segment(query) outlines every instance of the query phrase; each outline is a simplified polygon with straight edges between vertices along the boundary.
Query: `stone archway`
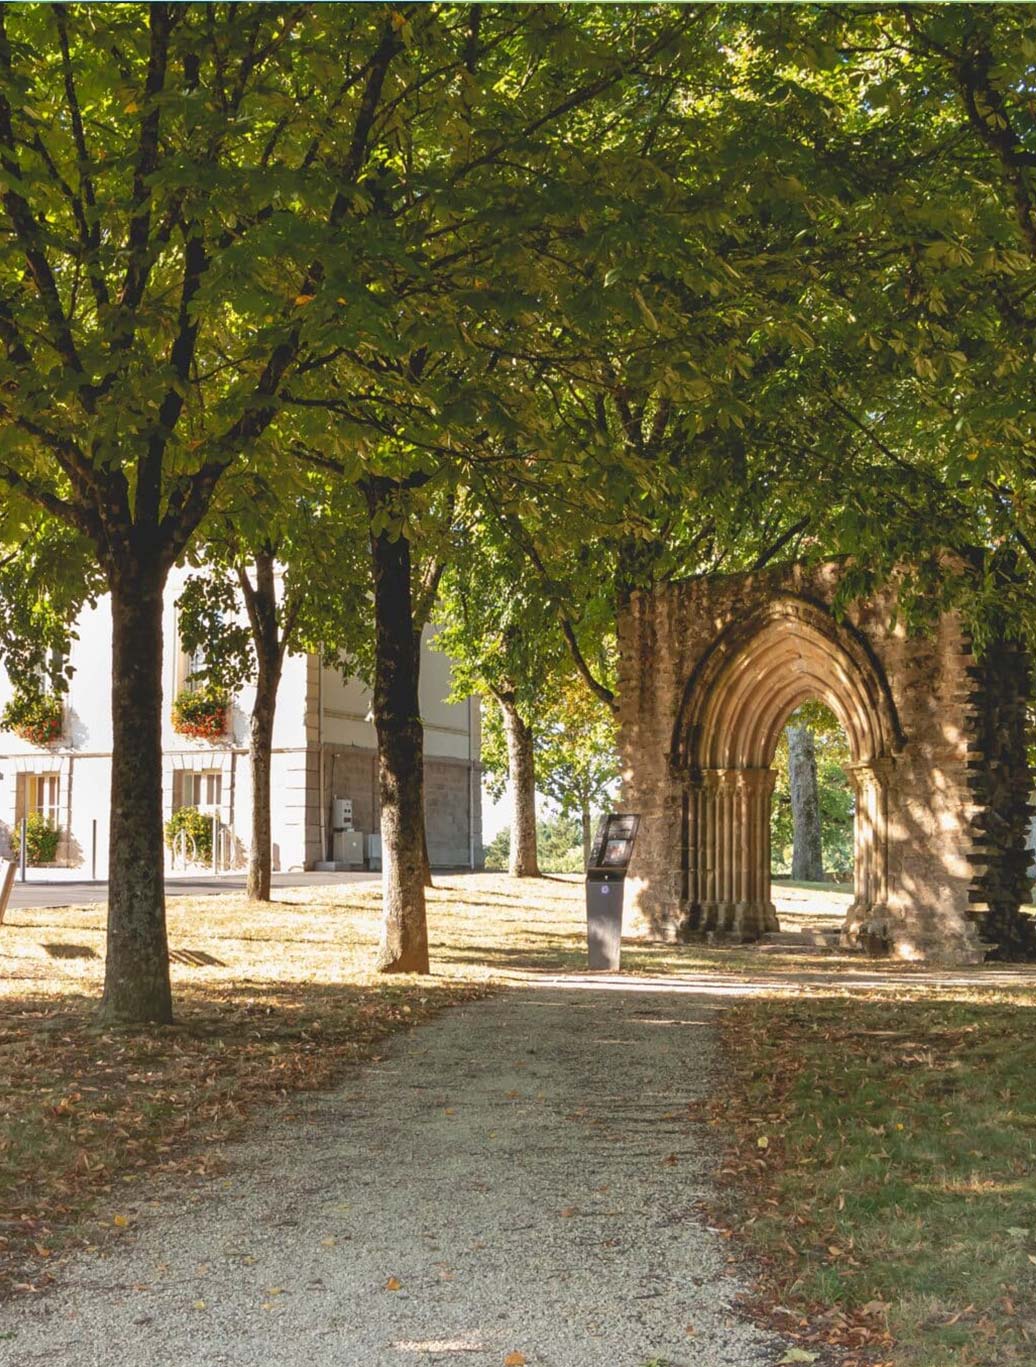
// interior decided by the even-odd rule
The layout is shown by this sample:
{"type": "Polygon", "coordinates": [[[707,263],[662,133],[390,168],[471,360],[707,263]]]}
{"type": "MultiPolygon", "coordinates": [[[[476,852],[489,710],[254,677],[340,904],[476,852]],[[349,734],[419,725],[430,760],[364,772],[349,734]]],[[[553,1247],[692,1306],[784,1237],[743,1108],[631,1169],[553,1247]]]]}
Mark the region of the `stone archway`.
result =
{"type": "Polygon", "coordinates": [[[779,927],[770,894],[770,803],[775,775],[771,768],[778,739],[789,713],[808,699],[819,699],[831,709],[846,732],[851,756],[850,777],[856,794],[855,895],[846,923],[847,935],[884,938],[887,930],[888,868],[887,789],[891,761],[903,744],[894,704],[880,666],[859,639],[806,599],[783,594],[774,597],[753,614],[723,631],[690,675],[676,720],[670,753],[672,771],[685,777],[686,836],[686,929],[725,933],[747,940],[779,927]]]}
{"type": "Polygon", "coordinates": [[[974,963],[992,952],[1016,956],[1035,950],[1033,928],[1018,912],[1029,891],[1026,844],[1031,786],[1025,747],[1025,708],[1031,692],[1031,662],[1017,646],[1004,642],[978,661],[955,614],[941,613],[925,635],[910,635],[898,619],[894,586],[865,601],[839,603],[844,563],[670,582],[632,595],[619,612],[620,745],[624,771],[624,806],[642,817],[625,896],[629,932],[672,941],[708,934],[754,940],[776,923],[769,892],[769,809],[773,747],[790,712],[808,697],[826,702],[845,729],[853,758],[849,773],[857,794],[855,896],[844,930],[848,940],[910,959],[974,963]]]}

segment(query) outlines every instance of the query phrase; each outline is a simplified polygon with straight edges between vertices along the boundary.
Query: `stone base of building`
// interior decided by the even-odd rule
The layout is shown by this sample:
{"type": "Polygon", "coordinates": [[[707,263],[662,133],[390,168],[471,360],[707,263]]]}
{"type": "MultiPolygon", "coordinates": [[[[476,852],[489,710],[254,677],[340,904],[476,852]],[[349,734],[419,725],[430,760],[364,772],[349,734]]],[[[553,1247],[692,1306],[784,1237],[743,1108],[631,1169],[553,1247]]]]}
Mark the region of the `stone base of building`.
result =
{"type": "Polygon", "coordinates": [[[961,916],[954,910],[936,910],[918,916],[916,908],[911,908],[910,914],[898,914],[886,905],[864,904],[856,900],[850,907],[840,934],[840,945],[847,950],[862,950],[873,957],[890,957],[901,961],[964,966],[983,962],[992,947],[980,938],[977,924],[970,918],[961,916]]]}
{"type": "Polygon", "coordinates": [[[767,932],[780,930],[775,907],[771,901],[751,901],[700,903],[689,909],[685,923],[687,934],[716,933],[730,936],[743,944],[760,939],[767,932]]]}

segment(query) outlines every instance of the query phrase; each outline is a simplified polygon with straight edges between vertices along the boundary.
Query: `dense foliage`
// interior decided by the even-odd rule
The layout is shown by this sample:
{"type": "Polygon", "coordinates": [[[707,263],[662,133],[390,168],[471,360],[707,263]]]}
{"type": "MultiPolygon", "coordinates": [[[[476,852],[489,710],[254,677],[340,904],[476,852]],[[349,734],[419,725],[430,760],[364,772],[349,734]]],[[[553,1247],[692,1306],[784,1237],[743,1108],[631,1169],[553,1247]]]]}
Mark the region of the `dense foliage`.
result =
{"type": "Polygon", "coordinates": [[[179,845],[178,837],[183,836],[182,844],[186,862],[209,865],[212,859],[213,845],[213,816],[191,806],[178,808],[166,822],[164,827],[165,841],[170,850],[176,852],[179,845]]]}
{"type": "MultiPolygon", "coordinates": [[[[580,822],[576,819],[555,814],[539,820],[537,824],[537,846],[541,870],[545,873],[582,873],[585,869],[585,863],[580,822]]],[[[507,871],[510,843],[510,831],[504,827],[484,849],[486,871],[507,871]]]]}
{"type": "MultiPolygon", "coordinates": [[[[60,830],[55,824],[38,812],[27,815],[25,826],[26,846],[26,860],[31,865],[49,865],[55,861],[61,836],[60,830]]],[[[19,823],[12,832],[11,839],[12,852],[15,859],[19,857],[21,845],[21,828],[19,823]]]]}

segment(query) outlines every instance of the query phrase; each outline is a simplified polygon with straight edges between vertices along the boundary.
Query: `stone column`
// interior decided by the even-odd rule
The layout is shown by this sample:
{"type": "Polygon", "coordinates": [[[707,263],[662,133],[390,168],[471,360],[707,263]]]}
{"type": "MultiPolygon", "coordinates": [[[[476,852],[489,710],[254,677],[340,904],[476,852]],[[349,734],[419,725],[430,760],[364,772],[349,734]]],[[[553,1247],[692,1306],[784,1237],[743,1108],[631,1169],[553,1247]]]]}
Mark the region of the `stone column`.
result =
{"type": "Polygon", "coordinates": [[[778,928],[774,909],[769,897],[769,801],[775,775],[768,769],[703,770],[700,781],[692,787],[695,799],[689,809],[688,842],[688,884],[690,901],[686,923],[688,933],[711,931],[742,940],[756,939],[768,930],[778,928]]]}
{"type": "Polygon", "coordinates": [[[700,838],[700,853],[702,867],[699,929],[712,930],[717,928],[717,913],[720,848],[718,809],[718,777],[715,771],[706,771],[703,775],[700,838]]]}
{"type": "Polygon", "coordinates": [[[842,943],[851,946],[862,945],[873,954],[887,948],[889,935],[888,888],[888,761],[878,760],[845,766],[854,790],[856,811],[854,835],[854,898],[848,910],[842,931],[842,943]]]}
{"type": "Polygon", "coordinates": [[[738,842],[735,806],[737,771],[720,770],[719,799],[721,838],[721,853],[718,904],[717,910],[721,927],[725,929],[733,929],[735,920],[734,882],[738,842]]]}

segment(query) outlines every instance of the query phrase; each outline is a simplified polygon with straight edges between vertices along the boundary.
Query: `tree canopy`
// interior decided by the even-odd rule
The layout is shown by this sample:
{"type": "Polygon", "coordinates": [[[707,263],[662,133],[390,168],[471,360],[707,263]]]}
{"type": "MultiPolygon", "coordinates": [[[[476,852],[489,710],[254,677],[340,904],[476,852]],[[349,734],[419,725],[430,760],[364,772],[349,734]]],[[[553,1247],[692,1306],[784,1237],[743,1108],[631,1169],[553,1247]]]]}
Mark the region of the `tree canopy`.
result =
{"type": "MultiPolygon", "coordinates": [[[[777,557],[851,556],[847,595],[896,572],[908,616],[951,602],[962,608],[977,645],[1007,630],[1036,639],[1031,379],[1036,261],[1036,26],[1025,7],[640,5],[0,5],[0,484],[6,491],[0,542],[24,541],[3,648],[17,675],[60,633],[81,602],[107,587],[115,621],[112,893],[106,1011],[114,1020],[170,1018],[161,878],[161,591],[173,562],[196,554],[233,482],[265,484],[280,508],[345,497],[365,524],[374,624],[367,665],[374,688],[387,842],[385,966],[426,967],[420,861],[419,632],[448,563],[487,593],[461,657],[496,667],[534,706],[540,657],[564,650],[600,704],[615,701],[597,648],[618,598],[654,578],[760,566],[777,557]]],[[[239,508],[235,537],[252,545],[255,519],[239,508]]]]}

